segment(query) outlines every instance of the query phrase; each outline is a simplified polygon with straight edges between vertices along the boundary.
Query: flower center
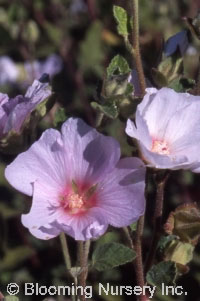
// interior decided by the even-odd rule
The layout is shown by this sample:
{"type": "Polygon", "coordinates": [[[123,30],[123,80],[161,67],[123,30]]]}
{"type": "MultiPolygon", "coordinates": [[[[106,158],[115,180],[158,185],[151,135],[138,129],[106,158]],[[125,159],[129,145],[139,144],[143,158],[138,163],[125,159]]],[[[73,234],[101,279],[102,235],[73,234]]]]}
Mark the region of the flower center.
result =
{"type": "Polygon", "coordinates": [[[68,207],[71,209],[81,209],[84,205],[85,201],[84,201],[83,197],[78,194],[74,193],[71,194],[67,197],[68,201],[68,207]]]}
{"type": "Polygon", "coordinates": [[[167,142],[162,140],[153,140],[152,147],[151,151],[154,152],[155,152],[162,155],[168,155],[170,154],[170,150],[167,142]]]}
{"type": "Polygon", "coordinates": [[[64,210],[65,210],[70,214],[77,214],[85,212],[87,210],[92,207],[96,204],[96,199],[97,197],[95,191],[96,193],[97,183],[96,185],[88,186],[85,187],[80,189],[77,184],[73,181],[72,180],[72,185],[67,188],[60,196],[60,203],[64,210]]]}

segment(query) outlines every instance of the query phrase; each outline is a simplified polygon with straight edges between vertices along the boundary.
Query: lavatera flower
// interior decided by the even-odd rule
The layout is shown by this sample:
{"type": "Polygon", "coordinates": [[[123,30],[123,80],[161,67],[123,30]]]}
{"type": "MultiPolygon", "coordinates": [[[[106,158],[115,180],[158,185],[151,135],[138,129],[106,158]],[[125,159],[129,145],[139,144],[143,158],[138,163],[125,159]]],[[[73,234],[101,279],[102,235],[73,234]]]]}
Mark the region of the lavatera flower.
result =
{"type": "Polygon", "coordinates": [[[24,122],[30,115],[31,113],[37,106],[39,104],[48,98],[52,94],[51,89],[48,83],[46,81],[45,83],[37,80],[35,80],[32,84],[27,90],[25,96],[19,95],[14,98],[9,98],[7,94],[0,93],[0,139],[6,135],[11,131],[19,133],[24,122]]]}
{"type": "Polygon", "coordinates": [[[33,197],[33,201],[30,213],[22,215],[22,223],[35,237],[46,240],[55,237],[62,231],[72,236],[77,240],[87,240],[91,238],[96,238],[101,235],[106,231],[109,224],[116,227],[121,227],[126,226],[136,221],[144,213],[145,201],[144,197],[145,175],[145,167],[142,161],[137,158],[130,158],[120,159],[120,148],[118,142],[113,138],[102,135],[79,119],[70,118],[62,126],[61,133],[53,129],[49,129],[44,132],[39,140],[32,145],[26,152],[22,153],[6,168],[5,175],[10,184],[23,193],[33,197]]]}
{"type": "Polygon", "coordinates": [[[27,147],[27,138],[34,129],[38,122],[44,115],[46,111],[47,102],[49,98],[52,94],[50,86],[46,80],[48,76],[44,74],[39,81],[35,79],[32,84],[27,90],[25,96],[19,95],[13,98],[9,98],[7,94],[0,93],[0,151],[7,154],[14,154],[18,153],[23,150],[27,147]]]}
{"type": "Polygon", "coordinates": [[[138,144],[143,158],[146,162],[148,166],[160,169],[189,169],[195,172],[200,172],[200,97],[191,95],[187,93],[178,93],[171,89],[165,88],[158,90],[154,88],[147,88],[143,101],[137,106],[135,123],[130,120],[127,121],[126,132],[129,136],[137,139],[138,144]]]}

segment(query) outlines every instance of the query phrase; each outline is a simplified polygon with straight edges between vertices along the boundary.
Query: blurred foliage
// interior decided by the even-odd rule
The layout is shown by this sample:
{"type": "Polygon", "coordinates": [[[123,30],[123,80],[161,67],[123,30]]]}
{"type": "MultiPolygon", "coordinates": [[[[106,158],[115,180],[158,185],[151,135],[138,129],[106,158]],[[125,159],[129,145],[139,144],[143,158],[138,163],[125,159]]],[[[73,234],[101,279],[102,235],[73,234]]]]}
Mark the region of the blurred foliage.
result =
{"type": "MultiPolygon", "coordinates": [[[[127,116],[134,116],[134,109],[132,105],[132,88],[125,89],[122,93],[115,89],[110,94],[110,90],[102,91],[103,80],[106,84],[106,73],[114,83],[122,79],[114,76],[123,75],[134,67],[132,60],[123,43],[123,39],[117,32],[127,36],[127,23],[129,18],[119,6],[129,11],[128,1],[116,0],[108,1],[86,0],[31,0],[0,0],[0,56],[9,56],[18,66],[18,70],[26,62],[32,64],[36,60],[40,62],[51,54],[55,53],[61,57],[63,62],[63,67],[60,72],[51,78],[53,89],[56,93],[56,103],[34,131],[31,141],[27,141],[27,146],[40,136],[43,130],[49,127],[60,127],[61,123],[69,116],[80,116],[91,125],[95,124],[96,113],[91,105],[105,114],[103,121],[104,133],[111,135],[119,141],[123,156],[137,155],[137,149],[132,140],[126,137],[124,130],[127,116]],[[123,94],[123,101],[111,102],[113,94],[123,94]],[[115,63],[119,58],[124,57],[121,61],[121,69],[117,70],[115,63]],[[106,96],[111,101],[109,107],[106,102],[106,96]],[[113,15],[113,5],[115,5],[115,19],[113,15]],[[110,120],[119,115],[120,119],[110,120]],[[118,25],[116,29],[116,20],[118,25]]],[[[14,156],[1,154],[0,167],[0,235],[1,239],[0,252],[0,291],[7,296],[6,285],[10,282],[17,282],[22,289],[25,282],[37,282],[41,285],[70,285],[71,283],[67,276],[58,239],[47,241],[41,241],[34,238],[21,224],[20,215],[28,211],[31,204],[30,198],[23,196],[12,189],[5,180],[3,174],[5,166],[13,160],[14,156]]],[[[189,46],[183,57],[176,59],[171,56],[163,58],[164,42],[179,31],[189,27],[183,17],[193,18],[200,7],[199,2],[194,0],[173,1],[153,0],[149,1],[140,0],[140,27],[141,33],[140,40],[146,78],[152,83],[158,87],[165,85],[173,86],[178,92],[193,89],[197,78],[200,44],[197,38],[191,33],[189,40],[189,46]]],[[[162,258],[164,249],[164,256],[167,261],[162,261],[153,266],[147,280],[151,284],[156,285],[163,281],[169,269],[175,279],[177,257],[181,257],[185,264],[189,262],[190,271],[183,277],[178,280],[178,285],[182,285],[188,294],[184,296],[162,296],[157,293],[155,300],[175,301],[174,300],[199,301],[200,277],[200,248],[198,244],[194,253],[194,259],[190,262],[193,251],[187,241],[195,239],[199,236],[199,215],[196,228],[192,230],[192,237],[186,232],[187,240],[181,243],[173,240],[174,236],[170,236],[161,244],[162,258]],[[165,267],[165,273],[160,274],[160,266],[165,267]]],[[[170,214],[179,204],[196,202],[199,204],[200,196],[199,175],[186,171],[176,171],[171,176],[168,182],[165,197],[165,222],[170,214]]],[[[127,296],[98,296],[97,286],[99,282],[104,283],[110,282],[114,285],[134,285],[135,277],[125,265],[103,272],[92,269],[89,275],[88,283],[94,286],[95,295],[93,300],[126,301],[127,296]]],[[[149,194],[147,204],[148,211],[144,243],[144,253],[147,254],[152,234],[152,220],[155,195],[153,180],[148,187],[149,194]]],[[[117,245],[125,243],[124,233],[112,229],[93,244],[93,249],[104,248],[108,245],[117,245]]],[[[35,76],[34,71],[32,76],[22,84],[17,81],[2,84],[0,90],[5,91],[11,96],[25,92],[27,83],[33,80],[35,76]]],[[[76,264],[76,249],[74,241],[69,237],[69,246],[74,267],[76,264]]],[[[19,300],[28,301],[36,300],[34,296],[25,296],[20,289],[19,300]]],[[[115,252],[107,257],[111,268],[116,266],[115,252]]],[[[64,301],[69,299],[57,295],[56,301],[64,301]]],[[[180,235],[180,231],[175,228],[170,234],[180,235]]],[[[129,259],[121,259],[126,262],[134,257],[130,254],[129,259]]],[[[196,29],[198,25],[197,18],[193,25],[196,29]]],[[[131,225],[134,236],[135,225],[131,225]]],[[[9,298],[4,300],[18,300],[9,298]]],[[[24,78],[24,72],[20,77],[24,78]]]]}

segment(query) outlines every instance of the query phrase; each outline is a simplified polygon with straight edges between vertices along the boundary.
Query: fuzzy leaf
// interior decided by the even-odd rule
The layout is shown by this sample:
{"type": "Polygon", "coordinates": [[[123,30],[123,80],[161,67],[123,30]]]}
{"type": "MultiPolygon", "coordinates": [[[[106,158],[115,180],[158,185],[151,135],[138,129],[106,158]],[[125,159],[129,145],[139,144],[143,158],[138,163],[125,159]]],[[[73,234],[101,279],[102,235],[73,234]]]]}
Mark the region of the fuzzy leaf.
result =
{"type": "Polygon", "coordinates": [[[149,284],[158,288],[161,288],[163,283],[166,285],[175,285],[175,281],[177,270],[176,265],[174,262],[170,261],[164,261],[152,266],[152,268],[148,271],[146,279],[149,284]]]}
{"type": "Polygon", "coordinates": [[[173,234],[178,236],[179,237],[181,241],[196,244],[198,239],[200,236],[200,210],[197,206],[196,204],[185,204],[187,205],[180,206],[173,212],[170,215],[164,227],[165,231],[169,234],[173,234]]]}
{"type": "Polygon", "coordinates": [[[121,35],[126,38],[128,35],[128,29],[127,27],[128,19],[126,10],[119,6],[113,6],[113,14],[118,25],[117,28],[118,34],[121,35]]]}
{"type": "Polygon", "coordinates": [[[183,59],[174,55],[168,57],[161,62],[158,67],[158,71],[160,71],[167,80],[169,84],[173,79],[174,79],[181,75],[182,75],[183,67],[183,59]]]}
{"type": "Polygon", "coordinates": [[[112,102],[113,103],[109,103],[102,105],[101,105],[95,102],[92,102],[91,105],[96,111],[99,111],[103,113],[108,117],[112,119],[113,119],[117,118],[118,114],[118,110],[116,104],[112,102]]]}
{"type": "Polygon", "coordinates": [[[136,257],[136,253],[131,249],[121,244],[112,242],[114,243],[107,243],[96,248],[93,254],[92,259],[93,265],[98,271],[102,271],[116,267],[127,263],[131,261],[136,257]]]}
{"type": "Polygon", "coordinates": [[[162,236],[158,244],[157,249],[161,252],[163,252],[165,249],[169,244],[171,242],[177,238],[177,236],[173,235],[169,235],[165,236],[162,236]]]}
{"type": "Polygon", "coordinates": [[[116,100],[116,96],[122,95],[126,96],[130,94],[133,90],[133,86],[132,85],[128,83],[128,75],[126,74],[122,74],[124,75],[114,75],[105,80],[104,87],[104,92],[103,90],[104,95],[102,95],[106,98],[114,97],[116,100]]]}
{"type": "Polygon", "coordinates": [[[193,88],[194,88],[195,82],[196,81],[192,79],[188,79],[183,77],[179,77],[175,79],[167,86],[170,88],[171,88],[177,92],[186,92],[193,88]]]}
{"type": "Polygon", "coordinates": [[[117,72],[117,75],[121,75],[129,73],[131,71],[127,62],[125,58],[119,55],[116,55],[111,61],[108,67],[107,68],[107,76],[110,77],[113,75],[117,72]]]}
{"type": "Polygon", "coordinates": [[[155,83],[158,87],[158,88],[165,87],[168,85],[168,82],[166,77],[158,70],[154,68],[152,68],[152,76],[155,83]]]}
{"type": "Polygon", "coordinates": [[[178,263],[182,265],[185,265],[191,261],[193,257],[194,246],[188,243],[181,242],[177,240],[173,240],[165,251],[165,260],[172,261],[178,263]]]}

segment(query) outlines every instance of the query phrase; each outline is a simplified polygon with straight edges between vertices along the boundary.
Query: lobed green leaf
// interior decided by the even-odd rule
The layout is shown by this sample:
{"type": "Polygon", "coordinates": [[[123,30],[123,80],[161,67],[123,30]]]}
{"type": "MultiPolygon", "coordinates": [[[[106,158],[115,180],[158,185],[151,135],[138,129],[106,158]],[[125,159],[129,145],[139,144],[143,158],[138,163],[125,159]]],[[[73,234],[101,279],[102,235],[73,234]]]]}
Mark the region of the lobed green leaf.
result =
{"type": "Polygon", "coordinates": [[[115,19],[117,23],[117,28],[118,34],[123,36],[123,37],[127,38],[128,34],[128,18],[126,10],[119,6],[115,6],[114,4],[113,9],[113,14],[115,19]]]}
{"type": "Polygon", "coordinates": [[[175,281],[177,272],[177,270],[175,262],[169,261],[164,261],[152,266],[152,267],[148,272],[146,278],[147,281],[150,285],[155,286],[158,288],[162,288],[162,284],[169,285],[175,285],[175,281]]]}
{"type": "Polygon", "coordinates": [[[136,256],[136,253],[131,249],[123,245],[123,244],[113,242],[111,243],[107,243],[96,248],[93,254],[92,259],[93,266],[99,271],[103,271],[109,269],[125,264],[132,261],[136,256]]]}

